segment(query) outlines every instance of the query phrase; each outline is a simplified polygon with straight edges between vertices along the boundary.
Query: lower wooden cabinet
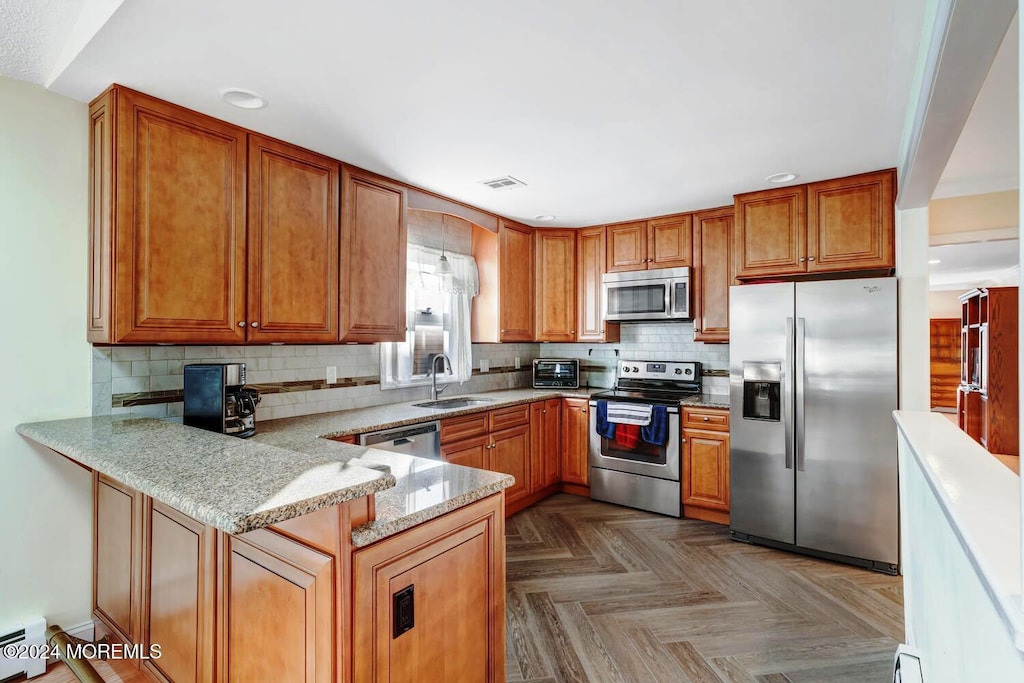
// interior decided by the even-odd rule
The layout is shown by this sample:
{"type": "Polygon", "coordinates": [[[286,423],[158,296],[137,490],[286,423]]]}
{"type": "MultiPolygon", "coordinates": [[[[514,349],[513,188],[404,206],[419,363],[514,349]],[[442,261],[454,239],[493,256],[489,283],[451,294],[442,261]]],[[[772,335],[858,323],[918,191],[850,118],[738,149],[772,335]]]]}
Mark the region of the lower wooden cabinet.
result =
{"type": "Polygon", "coordinates": [[[93,473],[94,510],[93,614],[110,629],[115,637],[126,643],[139,642],[141,630],[141,594],[143,507],[143,497],[137,491],[103,475],[93,473]]]}
{"type": "Polygon", "coordinates": [[[721,409],[697,409],[683,408],[682,456],[682,492],[683,516],[726,524],[729,520],[730,482],[730,472],[728,411],[721,409]]]}
{"type": "Polygon", "coordinates": [[[450,683],[504,682],[505,678],[505,637],[504,522],[500,495],[494,495],[358,551],[353,556],[353,667],[354,681],[399,683],[429,680],[450,683]]]}
{"type": "Polygon", "coordinates": [[[486,465],[486,469],[511,475],[515,478],[515,484],[505,489],[505,505],[511,506],[530,494],[530,428],[528,424],[491,433],[486,465]]]}
{"type": "Polygon", "coordinates": [[[589,434],[589,400],[580,398],[564,398],[563,402],[562,425],[562,449],[561,476],[563,482],[580,486],[589,486],[588,446],[589,434]]]}
{"type": "Polygon", "coordinates": [[[442,449],[444,461],[454,464],[481,469],[487,469],[487,456],[489,452],[490,442],[489,436],[485,435],[456,442],[442,449]]]}
{"type": "Polygon", "coordinates": [[[561,399],[550,399],[545,401],[538,401],[530,405],[530,422],[531,436],[530,459],[530,488],[532,493],[561,482],[561,399]]]}

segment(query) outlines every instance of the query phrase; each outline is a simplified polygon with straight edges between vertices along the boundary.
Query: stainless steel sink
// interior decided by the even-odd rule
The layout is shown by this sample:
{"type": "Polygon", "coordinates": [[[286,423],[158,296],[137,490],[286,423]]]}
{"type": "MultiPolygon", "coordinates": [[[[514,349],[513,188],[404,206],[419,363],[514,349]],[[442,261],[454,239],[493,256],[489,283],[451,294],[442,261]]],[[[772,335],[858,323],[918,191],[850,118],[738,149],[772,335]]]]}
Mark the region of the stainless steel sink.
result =
{"type": "Polygon", "coordinates": [[[441,399],[422,403],[412,404],[416,407],[420,407],[432,409],[452,409],[468,407],[493,403],[493,399],[489,399],[473,397],[454,397],[447,399],[441,399]]]}

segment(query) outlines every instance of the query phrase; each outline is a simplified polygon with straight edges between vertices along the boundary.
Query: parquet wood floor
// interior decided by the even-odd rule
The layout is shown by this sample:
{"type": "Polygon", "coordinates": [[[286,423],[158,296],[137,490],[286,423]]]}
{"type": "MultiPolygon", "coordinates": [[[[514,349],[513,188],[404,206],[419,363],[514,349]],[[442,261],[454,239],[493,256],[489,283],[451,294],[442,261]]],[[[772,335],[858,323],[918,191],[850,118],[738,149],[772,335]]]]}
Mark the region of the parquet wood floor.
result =
{"type": "Polygon", "coordinates": [[[742,682],[780,683],[889,681],[896,645],[903,640],[902,579],[729,540],[728,527],[698,521],[673,519],[561,493],[507,519],[507,681],[623,683],[742,682]]]}

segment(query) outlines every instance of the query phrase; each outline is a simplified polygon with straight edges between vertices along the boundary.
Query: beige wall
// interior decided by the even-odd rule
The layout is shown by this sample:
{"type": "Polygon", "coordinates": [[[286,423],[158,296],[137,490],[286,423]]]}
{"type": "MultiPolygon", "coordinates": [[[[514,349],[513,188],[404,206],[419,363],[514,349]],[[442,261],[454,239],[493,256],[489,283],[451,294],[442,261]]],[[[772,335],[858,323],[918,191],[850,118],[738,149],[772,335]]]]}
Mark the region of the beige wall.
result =
{"type": "Polygon", "coordinates": [[[932,200],[929,204],[929,235],[937,235],[1017,228],[1019,223],[1019,192],[1015,190],[932,200]]]}
{"type": "Polygon", "coordinates": [[[961,318],[961,308],[959,296],[965,292],[957,291],[930,291],[928,296],[929,314],[929,318],[961,318]]]}
{"type": "Polygon", "coordinates": [[[6,359],[0,393],[0,514],[4,520],[0,556],[0,628],[38,614],[69,629],[90,619],[91,509],[90,476],[85,470],[15,434],[14,427],[19,422],[89,415],[90,411],[90,350],[85,340],[87,254],[88,118],[87,105],[46,92],[40,87],[0,78],[0,253],[0,317],[3,321],[0,356],[6,359]]]}

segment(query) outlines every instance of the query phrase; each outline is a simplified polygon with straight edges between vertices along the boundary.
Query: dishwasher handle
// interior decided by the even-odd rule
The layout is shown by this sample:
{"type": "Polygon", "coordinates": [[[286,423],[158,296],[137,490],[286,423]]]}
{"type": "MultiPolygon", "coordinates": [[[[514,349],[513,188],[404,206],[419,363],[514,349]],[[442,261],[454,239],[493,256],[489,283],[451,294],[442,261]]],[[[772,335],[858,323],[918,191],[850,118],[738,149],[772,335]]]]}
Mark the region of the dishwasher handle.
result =
{"type": "Polygon", "coordinates": [[[360,436],[360,445],[373,446],[383,443],[394,442],[404,439],[408,440],[412,437],[427,434],[434,434],[440,432],[440,425],[438,421],[428,423],[374,432],[365,433],[360,436]]]}

